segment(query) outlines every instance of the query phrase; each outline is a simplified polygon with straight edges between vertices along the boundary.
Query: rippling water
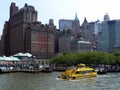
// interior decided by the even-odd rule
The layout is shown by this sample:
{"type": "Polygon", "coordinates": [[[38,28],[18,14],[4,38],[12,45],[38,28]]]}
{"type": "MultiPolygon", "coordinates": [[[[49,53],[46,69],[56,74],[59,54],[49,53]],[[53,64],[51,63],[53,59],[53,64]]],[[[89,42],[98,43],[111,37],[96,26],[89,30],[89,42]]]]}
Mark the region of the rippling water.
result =
{"type": "Polygon", "coordinates": [[[17,73],[1,74],[0,77],[0,90],[120,90],[120,73],[109,73],[105,75],[98,75],[97,77],[93,78],[82,79],[78,81],[72,81],[60,80],[56,77],[59,76],[61,72],[53,72],[51,73],[17,73]]]}

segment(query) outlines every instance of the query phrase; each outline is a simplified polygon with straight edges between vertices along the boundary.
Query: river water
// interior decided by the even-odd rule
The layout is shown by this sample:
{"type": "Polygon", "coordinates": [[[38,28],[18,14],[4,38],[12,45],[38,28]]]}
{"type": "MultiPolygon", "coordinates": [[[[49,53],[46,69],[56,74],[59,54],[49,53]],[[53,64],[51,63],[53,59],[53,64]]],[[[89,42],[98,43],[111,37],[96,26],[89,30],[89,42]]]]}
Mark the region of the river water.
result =
{"type": "Polygon", "coordinates": [[[120,73],[108,73],[105,75],[98,75],[97,77],[93,78],[82,79],[78,81],[72,81],[60,80],[56,77],[58,76],[62,73],[60,72],[54,72],[50,73],[15,73],[1,74],[0,77],[0,90],[120,90],[120,73]]]}

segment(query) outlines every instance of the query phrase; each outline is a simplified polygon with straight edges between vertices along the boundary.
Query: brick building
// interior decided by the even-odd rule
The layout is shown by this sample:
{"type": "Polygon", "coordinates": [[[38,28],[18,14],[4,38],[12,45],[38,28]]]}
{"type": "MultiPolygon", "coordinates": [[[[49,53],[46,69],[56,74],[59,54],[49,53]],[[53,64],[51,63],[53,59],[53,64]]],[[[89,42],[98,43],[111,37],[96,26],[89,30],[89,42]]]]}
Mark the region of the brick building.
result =
{"type": "Polygon", "coordinates": [[[25,4],[25,6],[23,8],[19,9],[16,5],[15,3],[11,3],[10,10],[10,16],[9,21],[6,22],[3,30],[2,41],[0,42],[3,42],[3,51],[4,55],[9,56],[9,55],[13,55],[20,52],[24,53],[27,52],[32,54],[38,57],[43,58],[47,58],[53,55],[54,55],[55,51],[54,46],[55,45],[54,40],[54,34],[56,30],[56,25],[55,27],[53,21],[51,18],[48,25],[44,25],[40,23],[42,22],[37,21],[37,12],[33,6],[25,4]]]}
{"type": "Polygon", "coordinates": [[[0,51],[1,55],[4,55],[9,56],[10,54],[10,35],[9,26],[9,22],[7,20],[4,25],[3,34],[1,37],[1,48],[0,46],[1,50],[0,49],[1,53],[0,51]]]}
{"type": "Polygon", "coordinates": [[[25,44],[26,48],[26,52],[29,52],[33,54],[34,55],[38,56],[40,58],[49,58],[53,56],[55,52],[55,47],[54,49],[55,45],[55,41],[54,36],[55,36],[54,32],[56,31],[53,31],[57,28],[55,26],[47,25],[48,24],[44,25],[39,22],[37,22],[33,24],[28,27],[26,31],[25,39],[26,43],[25,41],[26,46],[25,44]]]}
{"type": "Polygon", "coordinates": [[[26,29],[29,24],[33,24],[32,23],[37,21],[37,11],[35,11],[35,8],[33,6],[25,4],[26,5],[22,8],[18,10],[16,10],[17,6],[13,5],[15,4],[13,2],[10,7],[10,17],[9,21],[10,27],[9,26],[10,32],[10,54],[15,54],[19,52],[25,52],[25,47],[26,49],[25,44],[25,35],[26,29]]]}

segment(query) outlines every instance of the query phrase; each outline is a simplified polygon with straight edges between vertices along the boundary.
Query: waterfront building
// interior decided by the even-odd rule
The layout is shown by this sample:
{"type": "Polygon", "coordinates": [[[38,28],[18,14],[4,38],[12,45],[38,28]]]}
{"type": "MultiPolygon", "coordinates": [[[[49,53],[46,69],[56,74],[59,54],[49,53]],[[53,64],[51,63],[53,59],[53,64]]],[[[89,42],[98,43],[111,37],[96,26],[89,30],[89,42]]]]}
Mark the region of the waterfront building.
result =
{"type": "Polygon", "coordinates": [[[117,49],[118,50],[120,50],[120,38],[119,40],[120,36],[120,20],[111,20],[107,21],[103,21],[101,24],[101,27],[100,32],[101,30],[98,42],[98,50],[101,51],[108,52],[112,52],[117,49]]]}
{"type": "Polygon", "coordinates": [[[20,65],[20,59],[16,57],[10,56],[11,57],[7,57],[3,56],[4,57],[0,57],[0,70],[5,71],[9,71],[18,69],[19,70],[17,67],[20,65]]]}
{"type": "Polygon", "coordinates": [[[16,7],[12,7],[13,4],[11,4],[10,12],[14,14],[10,15],[9,24],[10,22],[9,30],[10,28],[10,54],[13,54],[11,55],[21,52],[26,52],[25,37],[26,28],[27,28],[29,24],[33,24],[32,23],[37,21],[37,12],[33,6],[25,4],[26,5],[22,8],[16,11],[14,11],[14,8],[16,8],[16,7]]]}
{"type": "Polygon", "coordinates": [[[44,25],[39,21],[37,21],[37,12],[33,6],[25,4],[25,6],[23,8],[19,9],[16,5],[15,3],[11,3],[10,10],[10,16],[9,21],[6,21],[4,27],[3,31],[2,40],[1,38],[3,45],[3,54],[7,56],[17,54],[15,53],[23,52],[23,53],[27,52],[32,54],[38,57],[39,58],[49,58],[53,56],[55,52],[55,47],[54,49],[55,43],[55,38],[56,26],[54,26],[53,18],[49,20],[49,24],[44,25]]]}
{"type": "Polygon", "coordinates": [[[37,22],[33,24],[29,26],[28,26],[25,37],[26,41],[25,39],[26,42],[25,43],[27,47],[26,48],[26,52],[30,52],[34,55],[40,58],[49,58],[53,56],[54,56],[55,50],[55,35],[54,31],[55,32],[54,30],[56,30],[56,27],[53,25],[46,25],[48,24],[44,25],[39,22],[37,22]]]}

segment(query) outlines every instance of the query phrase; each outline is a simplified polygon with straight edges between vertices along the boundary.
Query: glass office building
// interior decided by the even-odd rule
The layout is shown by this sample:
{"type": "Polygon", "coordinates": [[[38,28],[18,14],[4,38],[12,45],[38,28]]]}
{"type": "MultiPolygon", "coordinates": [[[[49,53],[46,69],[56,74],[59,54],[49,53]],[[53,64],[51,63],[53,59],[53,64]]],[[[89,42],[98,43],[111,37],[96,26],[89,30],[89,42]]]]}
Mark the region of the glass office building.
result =
{"type": "Polygon", "coordinates": [[[117,50],[120,49],[120,20],[111,20],[109,21],[103,21],[101,24],[101,26],[100,31],[101,31],[99,35],[98,46],[98,51],[112,52],[113,51],[117,49],[117,50]]]}

